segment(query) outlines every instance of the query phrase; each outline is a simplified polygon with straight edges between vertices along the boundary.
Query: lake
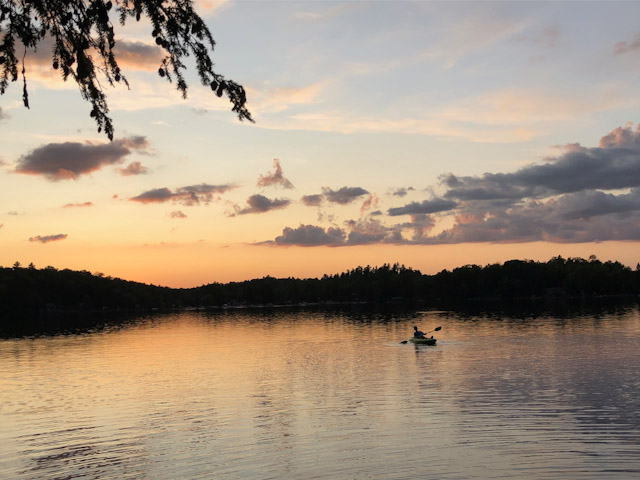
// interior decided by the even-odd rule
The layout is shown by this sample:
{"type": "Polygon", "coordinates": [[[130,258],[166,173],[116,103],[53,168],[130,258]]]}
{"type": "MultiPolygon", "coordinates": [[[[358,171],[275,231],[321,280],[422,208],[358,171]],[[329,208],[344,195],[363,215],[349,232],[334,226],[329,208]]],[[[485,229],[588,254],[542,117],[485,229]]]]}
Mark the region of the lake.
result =
{"type": "Polygon", "coordinates": [[[266,310],[175,313],[141,317],[139,321],[86,333],[0,340],[0,479],[457,479],[480,478],[575,479],[640,478],[640,313],[636,306],[622,309],[561,315],[462,314],[444,311],[375,312],[266,310]],[[413,324],[426,331],[441,325],[436,347],[399,343],[411,337],[413,324]]]}

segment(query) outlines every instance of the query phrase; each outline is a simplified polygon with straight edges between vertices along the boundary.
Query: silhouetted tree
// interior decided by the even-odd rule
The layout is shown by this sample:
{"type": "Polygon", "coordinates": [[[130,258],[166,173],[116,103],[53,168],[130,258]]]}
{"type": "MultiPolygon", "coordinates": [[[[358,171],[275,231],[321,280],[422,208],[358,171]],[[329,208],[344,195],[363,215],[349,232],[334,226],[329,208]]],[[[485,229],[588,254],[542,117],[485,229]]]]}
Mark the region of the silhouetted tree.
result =
{"type": "Polygon", "coordinates": [[[98,77],[100,71],[110,86],[119,83],[129,85],[119,66],[114,51],[116,42],[112,16],[116,16],[123,27],[128,19],[147,17],[151,24],[154,41],[166,54],[159,65],[158,74],[171,82],[175,79],[177,89],[186,97],[188,87],[183,74],[185,69],[184,58],[193,55],[202,85],[209,85],[219,98],[225,93],[233,105],[232,110],[242,119],[253,121],[246,107],[246,95],[243,87],[215,72],[210,54],[214,50],[215,42],[206,24],[194,10],[192,0],[0,0],[0,94],[4,94],[10,81],[16,82],[21,72],[23,83],[23,100],[25,107],[29,107],[25,60],[30,49],[35,49],[45,40],[50,39],[53,43],[52,68],[60,71],[65,82],[70,76],[78,84],[82,97],[93,105],[89,115],[95,119],[99,132],[103,131],[112,140],[114,131],[105,93],[98,77]]]}

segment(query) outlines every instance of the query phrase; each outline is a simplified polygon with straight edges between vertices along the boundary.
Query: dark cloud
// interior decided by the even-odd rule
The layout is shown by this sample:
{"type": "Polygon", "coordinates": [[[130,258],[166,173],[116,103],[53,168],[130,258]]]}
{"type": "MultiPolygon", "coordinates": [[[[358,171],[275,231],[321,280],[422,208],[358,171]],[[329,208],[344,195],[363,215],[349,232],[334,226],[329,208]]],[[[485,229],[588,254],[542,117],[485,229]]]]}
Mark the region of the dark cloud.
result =
{"type": "Polygon", "coordinates": [[[385,226],[377,220],[369,219],[365,220],[351,220],[344,223],[346,228],[330,227],[326,229],[319,226],[301,224],[298,228],[285,227],[283,233],[272,242],[264,242],[271,244],[286,246],[290,245],[305,246],[350,246],[381,243],[398,243],[403,241],[400,231],[394,227],[390,228],[385,226]]]}
{"type": "MultiPolygon", "coordinates": [[[[560,155],[541,164],[527,166],[510,173],[486,173],[482,176],[464,177],[448,174],[441,177],[439,187],[444,189],[443,196],[388,209],[388,216],[410,215],[409,221],[390,225],[383,223],[379,215],[369,214],[358,220],[350,220],[341,228],[304,225],[294,229],[288,227],[270,244],[311,246],[318,245],[340,246],[389,243],[418,245],[491,242],[496,243],[552,242],[559,243],[574,243],[608,241],[640,241],[640,127],[635,129],[630,124],[616,129],[601,138],[598,146],[589,148],[576,144],[565,145],[560,155]],[[438,226],[436,221],[443,215],[448,215],[448,221],[438,226]]],[[[330,199],[330,195],[340,193],[336,198],[354,198],[359,191],[347,196],[346,187],[336,192],[323,188],[323,198],[330,199]]],[[[374,208],[373,195],[365,203],[365,209],[374,208]]]]}
{"type": "Polygon", "coordinates": [[[396,216],[408,214],[408,215],[429,214],[440,212],[449,211],[455,208],[458,204],[454,201],[436,198],[432,200],[426,200],[420,203],[412,202],[402,207],[390,208],[387,213],[391,216],[396,216]]]}
{"type": "Polygon", "coordinates": [[[305,225],[301,224],[299,227],[294,229],[289,227],[284,228],[281,236],[276,237],[274,243],[277,245],[317,246],[327,245],[328,246],[335,246],[344,244],[345,238],[345,233],[342,229],[330,227],[326,230],[322,227],[310,225],[305,225]]]}
{"type": "Polygon", "coordinates": [[[29,239],[30,242],[51,243],[50,242],[58,241],[66,239],[68,235],[66,234],[56,234],[54,235],[39,236],[31,237],[29,239]]]}
{"type": "Polygon", "coordinates": [[[621,199],[598,192],[588,193],[567,194],[559,199],[551,199],[544,201],[532,201],[503,210],[495,210],[484,216],[470,216],[460,215],[453,227],[431,238],[425,239],[420,243],[453,243],[476,242],[513,243],[541,241],[560,243],[568,242],[572,243],[593,242],[612,240],[640,240],[640,195],[636,194],[623,195],[621,199]]]}
{"type": "Polygon", "coordinates": [[[391,195],[394,196],[403,197],[407,195],[409,191],[413,191],[416,190],[412,187],[400,187],[402,188],[397,188],[390,191],[391,195]]]}
{"type": "Polygon", "coordinates": [[[366,219],[364,220],[352,220],[345,222],[348,232],[345,245],[358,245],[380,243],[395,243],[399,237],[400,232],[396,228],[383,225],[378,219],[366,219]]]}
{"type": "Polygon", "coordinates": [[[237,213],[238,215],[264,213],[273,210],[287,207],[292,202],[288,199],[270,199],[260,194],[256,194],[249,197],[247,200],[248,207],[241,209],[237,213]]]}
{"type": "Polygon", "coordinates": [[[599,191],[581,192],[569,195],[565,195],[556,200],[554,209],[559,217],[566,219],[583,219],[587,220],[599,216],[611,214],[624,214],[628,212],[640,211],[640,188],[632,190],[630,193],[616,195],[599,191]]]}
{"type": "Polygon", "coordinates": [[[81,203],[77,202],[75,203],[70,203],[63,206],[62,208],[66,208],[85,207],[91,207],[95,205],[91,202],[87,202],[81,203]]]}
{"type": "Polygon", "coordinates": [[[124,176],[140,175],[148,173],[147,167],[143,166],[140,161],[136,161],[129,164],[126,168],[118,169],[119,173],[124,176]]]}
{"type": "Polygon", "coordinates": [[[625,41],[619,42],[614,45],[614,51],[615,55],[619,55],[624,54],[631,52],[635,52],[640,51],[640,33],[630,42],[625,41]]]}
{"type": "Polygon", "coordinates": [[[203,203],[207,204],[214,200],[214,195],[220,195],[238,187],[231,184],[216,185],[203,184],[180,187],[174,192],[165,187],[149,190],[128,200],[146,204],[153,203],[163,203],[169,201],[182,204],[186,206],[191,206],[203,203]]]}
{"type": "Polygon", "coordinates": [[[6,213],[9,215],[16,216],[20,214],[16,211],[10,211],[6,213]]]}
{"type": "Polygon", "coordinates": [[[269,172],[265,175],[260,175],[256,186],[262,187],[273,186],[280,186],[287,189],[293,189],[294,187],[290,181],[284,177],[281,165],[280,164],[279,159],[275,158],[273,162],[274,170],[273,172],[269,172]]]}
{"type": "Polygon", "coordinates": [[[52,143],[39,147],[27,154],[20,157],[15,172],[25,174],[42,175],[53,182],[64,179],[76,179],[80,176],[96,171],[108,165],[120,164],[134,150],[143,152],[150,147],[145,137],[136,137],[118,139],[108,143],[95,144],[90,142],[80,143],[76,142],[52,143]]]}
{"type": "Polygon", "coordinates": [[[135,197],[130,198],[129,200],[147,204],[148,203],[162,203],[174,199],[177,195],[165,187],[149,190],[135,197]]]}
{"type": "Polygon", "coordinates": [[[169,213],[170,218],[175,219],[186,219],[187,217],[187,215],[183,213],[184,212],[177,210],[179,211],[173,211],[169,213]]]}
{"type": "Polygon", "coordinates": [[[322,204],[323,196],[319,194],[313,194],[311,195],[306,195],[301,198],[302,203],[307,206],[319,206],[322,204]]]}
{"type": "Polygon", "coordinates": [[[442,184],[448,188],[444,198],[460,200],[474,200],[544,198],[553,195],[596,189],[610,190],[636,187],[640,186],[640,129],[633,130],[629,125],[614,130],[602,138],[599,147],[589,148],[574,144],[569,146],[564,154],[544,164],[527,166],[513,173],[486,173],[480,177],[459,177],[451,174],[441,177],[442,184]]]}
{"type": "Polygon", "coordinates": [[[361,196],[369,194],[369,192],[360,187],[346,187],[346,186],[336,190],[326,187],[322,187],[323,196],[330,202],[345,205],[354,201],[361,196]]]}

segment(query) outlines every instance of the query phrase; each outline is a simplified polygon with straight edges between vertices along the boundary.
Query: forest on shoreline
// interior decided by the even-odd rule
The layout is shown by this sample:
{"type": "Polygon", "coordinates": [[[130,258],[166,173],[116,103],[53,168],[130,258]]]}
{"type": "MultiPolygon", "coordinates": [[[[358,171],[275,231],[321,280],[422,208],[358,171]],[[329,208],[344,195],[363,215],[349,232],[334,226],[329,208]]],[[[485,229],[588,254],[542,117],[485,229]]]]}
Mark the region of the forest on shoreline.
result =
{"type": "Polygon", "coordinates": [[[280,306],[300,306],[384,302],[440,304],[476,300],[506,300],[540,298],[638,296],[640,292],[640,263],[634,270],[618,262],[602,262],[594,257],[565,259],[559,256],[546,261],[516,260],[483,266],[468,265],[430,275],[398,264],[375,267],[358,267],[342,273],[307,279],[267,277],[240,282],[214,283],[192,288],[173,288],[149,285],[82,271],[60,270],[53,267],[37,269],[32,264],[25,268],[16,263],[12,268],[0,268],[0,330],[4,330],[18,318],[43,320],[71,312],[119,312],[164,311],[175,309],[205,309],[280,306]]]}

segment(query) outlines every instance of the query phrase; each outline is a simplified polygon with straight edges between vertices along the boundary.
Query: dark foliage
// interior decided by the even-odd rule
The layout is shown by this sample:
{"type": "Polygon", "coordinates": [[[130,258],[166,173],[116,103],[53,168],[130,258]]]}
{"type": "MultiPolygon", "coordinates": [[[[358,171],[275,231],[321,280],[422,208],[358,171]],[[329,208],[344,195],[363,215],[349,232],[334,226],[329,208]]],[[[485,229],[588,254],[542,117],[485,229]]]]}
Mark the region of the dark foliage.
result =
{"type": "Polygon", "coordinates": [[[153,28],[152,35],[156,44],[166,52],[157,73],[171,82],[175,80],[177,89],[186,97],[188,87],[184,77],[185,58],[193,56],[202,85],[210,86],[218,97],[226,94],[240,120],[253,120],[246,106],[246,95],[243,87],[215,72],[210,54],[214,50],[215,42],[207,26],[195,11],[191,0],[0,0],[0,94],[4,94],[10,82],[17,81],[21,72],[23,83],[23,99],[25,107],[29,107],[25,60],[29,50],[35,49],[45,40],[52,40],[52,69],[59,70],[65,82],[70,76],[78,84],[82,97],[93,105],[89,116],[94,118],[98,126],[112,141],[114,131],[105,93],[98,77],[100,72],[111,87],[116,83],[129,85],[118,64],[114,51],[116,44],[114,28],[111,19],[116,16],[123,27],[131,17],[139,21],[143,16],[148,18],[153,28]]]}
{"type": "Polygon", "coordinates": [[[32,318],[54,317],[57,312],[134,311],[194,307],[208,307],[266,305],[287,305],[325,303],[417,301],[438,302],[458,302],[471,299],[493,299],[502,300],[546,297],[638,295],[640,291],[640,268],[633,270],[617,262],[556,257],[545,263],[515,260],[483,267],[470,265],[429,276],[397,264],[378,267],[359,267],[340,274],[326,275],[320,279],[266,278],[224,284],[216,283],[188,289],[174,289],[132,282],[83,271],[59,270],[52,267],[37,269],[31,264],[25,269],[18,262],[11,268],[0,268],[0,326],[17,312],[32,318]]]}

